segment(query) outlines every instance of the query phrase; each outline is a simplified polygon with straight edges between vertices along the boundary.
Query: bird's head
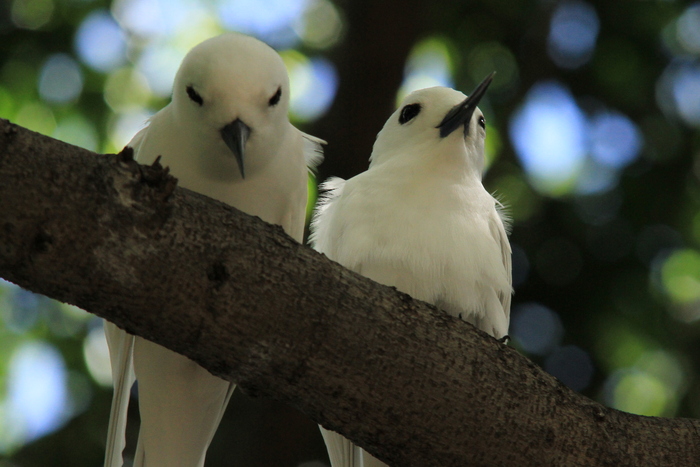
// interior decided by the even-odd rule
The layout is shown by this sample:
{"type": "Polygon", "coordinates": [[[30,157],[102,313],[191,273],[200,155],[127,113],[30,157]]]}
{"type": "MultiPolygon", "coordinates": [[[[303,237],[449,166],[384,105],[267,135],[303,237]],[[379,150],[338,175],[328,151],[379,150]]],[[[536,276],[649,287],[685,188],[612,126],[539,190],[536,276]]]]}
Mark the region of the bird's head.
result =
{"type": "Polygon", "coordinates": [[[442,154],[464,158],[470,164],[481,172],[483,165],[485,131],[486,127],[483,114],[477,106],[493,79],[493,72],[467,97],[461,92],[445,87],[434,87],[422,89],[411,93],[405,97],[398,108],[389,118],[377,137],[372,153],[371,160],[373,165],[398,158],[407,159],[413,156],[420,158],[438,157],[442,154]]]}
{"type": "Polygon", "coordinates": [[[289,80],[285,66],[280,56],[269,46],[252,37],[236,33],[226,33],[203,42],[192,49],[183,60],[175,79],[172,103],[176,117],[182,125],[208,141],[215,141],[220,150],[228,151],[237,164],[241,178],[265,164],[265,155],[276,154],[289,124],[287,115],[289,103],[289,80]]]}

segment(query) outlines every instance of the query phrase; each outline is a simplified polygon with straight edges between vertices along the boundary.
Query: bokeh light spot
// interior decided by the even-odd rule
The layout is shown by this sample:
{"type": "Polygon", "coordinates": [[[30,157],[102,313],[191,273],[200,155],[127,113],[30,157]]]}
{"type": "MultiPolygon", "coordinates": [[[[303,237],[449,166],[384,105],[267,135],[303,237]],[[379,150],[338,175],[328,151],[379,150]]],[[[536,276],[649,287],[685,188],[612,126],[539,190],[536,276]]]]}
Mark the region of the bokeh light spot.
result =
{"type": "Polygon", "coordinates": [[[15,102],[12,94],[9,90],[4,87],[0,85],[0,114],[3,118],[12,119],[14,114],[15,108],[15,102]]]}
{"type": "Polygon", "coordinates": [[[311,0],[302,16],[294,22],[293,27],[297,34],[307,46],[319,49],[325,49],[333,46],[341,39],[343,31],[343,21],[340,13],[336,6],[329,0],[311,0]]]}
{"type": "Polygon", "coordinates": [[[431,37],[417,43],[412,50],[407,60],[404,73],[404,80],[397,95],[397,104],[407,95],[416,90],[429,87],[438,86],[453,87],[453,61],[450,44],[446,39],[439,37],[431,37]]]}
{"type": "Polygon", "coordinates": [[[316,57],[310,60],[301,53],[291,50],[280,53],[288,69],[291,89],[290,104],[290,117],[296,121],[309,122],[321,117],[330,107],[335,97],[338,85],[338,78],[337,73],[333,65],[325,59],[316,57]]]}
{"type": "Polygon", "coordinates": [[[38,102],[28,102],[20,108],[15,116],[15,122],[19,125],[42,134],[47,135],[52,134],[56,126],[56,121],[53,112],[46,106],[38,102]]]}
{"type": "Polygon", "coordinates": [[[52,335],[61,338],[72,338],[78,335],[84,328],[86,322],[92,315],[77,307],[46,298],[48,302],[44,309],[44,320],[48,325],[52,335]]]}
{"type": "Polygon", "coordinates": [[[598,17],[593,6],[583,1],[566,1],[559,3],[552,17],[547,43],[547,50],[551,58],[558,66],[571,69],[579,67],[589,61],[593,54],[600,26],[598,17]]]}
{"type": "Polygon", "coordinates": [[[678,19],[676,32],[678,41],[687,52],[693,54],[700,55],[700,3],[693,3],[678,19]]]}
{"type": "Polygon", "coordinates": [[[104,327],[101,322],[91,329],[86,336],[83,342],[83,356],[89,372],[93,379],[100,385],[104,387],[111,387],[112,383],[111,362],[110,364],[109,350],[105,336],[104,327]]]}
{"type": "Polygon", "coordinates": [[[615,372],[607,379],[605,391],[607,404],[616,409],[635,414],[650,416],[664,416],[670,408],[674,407],[674,400],[664,383],[652,375],[636,369],[623,369],[615,372]]]}
{"type": "Polygon", "coordinates": [[[575,183],[575,191],[577,195],[589,195],[599,193],[606,192],[614,188],[617,184],[619,180],[619,173],[617,169],[609,165],[602,164],[594,158],[590,157],[584,157],[582,165],[578,173],[575,183]]]}
{"type": "Polygon", "coordinates": [[[96,10],[89,14],[83,21],[76,32],[75,41],[75,48],[81,61],[91,68],[101,72],[109,72],[124,64],[126,60],[126,35],[108,11],[102,10],[96,10]]]}
{"type": "Polygon", "coordinates": [[[118,152],[142,129],[147,126],[148,120],[153,114],[143,110],[135,110],[116,115],[109,124],[109,139],[107,145],[103,152],[118,152]]]}
{"type": "Polygon", "coordinates": [[[52,103],[66,103],[76,100],[82,91],[83,85],[83,76],[79,66],[71,57],[65,54],[56,54],[49,57],[44,64],[40,72],[38,85],[39,93],[44,101],[52,103]]]}
{"type": "Polygon", "coordinates": [[[0,309],[0,316],[2,316],[6,330],[19,335],[24,334],[35,326],[38,320],[40,312],[40,302],[43,297],[9,283],[5,282],[3,283],[6,294],[5,298],[0,309]]]}
{"type": "Polygon", "coordinates": [[[623,114],[616,112],[605,112],[595,115],[591,120],[590,125],[591,153],[593,158],[598,162],[609,167],[622,168],[637,158],[642,145],[642,138],[641,133],[635,124],[623,114]]]}
{"type": "Polygon", "coordinates": [[[53,132],[52,136],[57,139],[89,150],[94,151],[98,151],[99,139],[97,131],[92,122],[82,115],[76,113],[61,119],[53,132]]]}
{"type": "Polygon", "coordinates": [[[537,84],[527,93],[524,104],[512,115],[509,128],[510,136],[518,156],[534,186],[544,193],[556,196],[563,194],[571,190],[573,182],[582,166],[586,152],[586,119],[568,90],[557,82],[542,82],[537,84]]]}
{"type": "Polygon", "coordinates": [[[683,56],[671,61],[657,81],[656,92],[656,103],[667,115],[680,117],[683,122],[689,126],[700,127],[700,64],[683,56]]]}
{"type": "Polygon", "coordinates": [[[109,75],[105,83],[104,98],[108,105],[116,112],[121,112],[144,108],[147,104],[151,96],[150,88],[146,79],[143,75],[134,69],[125,67],[115,71],[109,75]]]}
{"type": "Polygon", "coordinates": [[[51,20],[54,10],[54,2],[51,0],[13,0],[11,11],[11,18],[13,22],[17,27],[26,29],[35,30],[40,28],[46,24],[51,20]]]}
{"type": "Polygon", "coordinates": [[[276,47],[293,47],[299,39],[294,31],[293,26],[297,19],[301,17],[306,9],[308,0],[270,0],[263,2],[256,0],[218,0],[218,7],[219,16],[226,28],[250,34],[260,38],[276,47]]]}
{"type": "Polygon", "coordinates": [[[122,28],[138,36],[146,38],[173,37],[182,29],[196,23],[198,18],[206,13],[202,12],[205,7],[204,3],[196,0],[115,0],[112,4],[112,13],[122,28]]]}
{"type": "Polygon", "coordinates": [[[661,271],[661,279],[665,290],[673,301],[682,304],[686,304],[700,300],[700,253],[692,249],[679,249],[670,254],[663,264],[661,271]]]}
{"type": "Polygon", "coordinates": [[[561,320],[557,314],[548,308],[537,303],[528,303],[519,305],[513,310],[511,325],[509,333],[516,343],[528,353],[538,355],[546,355],[559,344],[563,334],[563,328],[561,320]]]}
{"type": "Polygon", "coordinates": [[[482,81],[486,76],[492,72],[496,72],[488,91],[489,95],[510,95],[515,89],[519,80],[519,71],[516,60],[512,52],[505,46],[498,42],[493,41],[478,44],[468,55],[467,60],[469,74],[473,82],[478,83],[482,81]]]}
{"type": "Polygon", "coordinates": [[[489,168],[498,157],[502,146],[502,141],[500,133],[496,127],[489,124],[487,124],[486,132],[486,136],[484,144],[484,150],[485,154],[484,161],[484,172],[488,171],[489,168]]]}
{"type": "Polygon", "coordinates": [[[633,366],[647,350],[656,346],[653,342],[635,329],[627,321],[612,320],[608,318],[605,322],[599,325],[596,343],[596,355],[598,360],[603,363],[607,371],[611,371],[622,368],[633,366]]]}
{"type": "Polygon", "coordinates": [[[675,77],[673,85],[673,94],[679,114],[688,124],[700,127],[700,65],[695,64],[683,67],[679,70],[675,77]]]}
{"type": "Polygon", "coordinates": [[[682,364],[676,356],[665,350],[655,350],[645,352],[639,359],[635,367],[659,379],[672,392],[678,394],[685,392],[688,385],[687,377],[682,364]]]}
{"type": "Polygon", "coordinates": [[[153,93],[161,97],[168,97],[171,95],[174,79],[179,66],[186,54],[185,50],[153,42],[144,49],[137,62],[137,68],[145,77],[153,93]]]}
{"type": "Polygon", "coordinates": [[[66,406],[68,398],[66,383],[66,368],[60,353],[52,346],[43,342],[28,341],[18,347],[11,358],[8,371],[8,383],[5,413],[5,420],[10,430],[0,430],[0,451],[6,451],[58,429],[67,419],[66,406]]]}

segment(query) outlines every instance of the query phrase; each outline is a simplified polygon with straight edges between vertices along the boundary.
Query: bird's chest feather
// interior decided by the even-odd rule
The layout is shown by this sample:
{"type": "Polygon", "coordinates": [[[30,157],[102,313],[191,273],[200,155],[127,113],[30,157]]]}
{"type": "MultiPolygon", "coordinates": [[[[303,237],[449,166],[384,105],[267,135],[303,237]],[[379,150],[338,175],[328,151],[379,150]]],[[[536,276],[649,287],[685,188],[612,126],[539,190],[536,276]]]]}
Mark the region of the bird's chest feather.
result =
{"type": "MultiPolygon", "coordinates": [[[[282,225],[288,233],[300,238],[297,224],[303,223],[303,213],[306,203],[306,173],[301,144],[294,148],[285,148],[289,154],[285,153],[282,157],[269,157],[274,160],[262,170],[250,170],[245,179],[241,179],[235,159],[228,148],[217,138],[185,138],[186,132],[172,134],[166,125],[152,124],[139,147],[138,162],[149,164],[158,156],[162,157],[161,161],[178,180],[178,185],[226,203],[248,214],[258,216],[267,222],[282,225]]],[[[255,160],[255,154],[251,152],[250,161],[255,160]]]]}
{"type": "Polygon", "coordinates": [[[488,209],[493,209],[493,200],[481,186],[476,189],[456,185],[424,184],[404,184],[399,186],[384,186],[356,197],[353,209],[343,211],[354,213],[346,219],[346,229],[342,245],[346,245],[345,255],[352,256],[359,261],[367,261],[366,255],[372,255],[372,260],[402,263],[411,269],[426,268],[438,273],[459,264],[475,265],[482,262],[491,261],[490,256],[497,254],[493,239],[489,235],[487,220],[488,209]]]}

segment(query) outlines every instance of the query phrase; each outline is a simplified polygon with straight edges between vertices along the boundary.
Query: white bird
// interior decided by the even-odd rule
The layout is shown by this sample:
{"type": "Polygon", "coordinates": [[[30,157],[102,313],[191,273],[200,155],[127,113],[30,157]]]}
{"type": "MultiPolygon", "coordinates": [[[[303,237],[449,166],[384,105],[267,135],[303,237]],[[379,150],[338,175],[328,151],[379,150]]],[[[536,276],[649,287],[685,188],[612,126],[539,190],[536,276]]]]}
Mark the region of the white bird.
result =
{"type": "MultiPolygon", "coordinates": [[[[282,59],[272,48],[252,37],[234,33],[227,33],[205,41],[191,50],[184,59],[175,78],[172,101],[150,119],[149,125],[138,133],[128,145],[133,148],[139,163],[150,164],[159,156],[182,186],[226,203],[270,223],[281,225],[290,236],[301,242],[305,224],[308,168],[317,165],[323,156],[319,146],[324,142],[301,132],[291,125],[287,116],[290,95],[288,75],[282,59]]],[[[217,377],[187,358],[149,341],[129,334],[105,321],[115,387],[108,433],[105,467],[121,466],[125,439],[126,411],[134,376],[137,380],[141,423],[134,466],[161,467],[203,467],[207,449],[217,428],[235,385],[217,377]]]]}
{"type": "MultiPolygon", "coordinates": [[[[337,178],[327,181],[322,188],[328,190],[319,202],[312,224],[311,242],[314,248],[346,267],[380,283],[396,288],[418,299],[428,302],[498,338],[504,337],[508,330],[512,290],[511,253],[500,203],[486,191],[482,184],[484,161],[485,119],[477,105],[491,82],[493,74],[483,81],[469,97],[453,89],[438,87],[419,90],[408,95],[379,132],[371,156],[368,170],[346,181],[337,178]]],[[[333,467],[376,467],[385,465],[337,433],[321,428],[333,467]]]]}

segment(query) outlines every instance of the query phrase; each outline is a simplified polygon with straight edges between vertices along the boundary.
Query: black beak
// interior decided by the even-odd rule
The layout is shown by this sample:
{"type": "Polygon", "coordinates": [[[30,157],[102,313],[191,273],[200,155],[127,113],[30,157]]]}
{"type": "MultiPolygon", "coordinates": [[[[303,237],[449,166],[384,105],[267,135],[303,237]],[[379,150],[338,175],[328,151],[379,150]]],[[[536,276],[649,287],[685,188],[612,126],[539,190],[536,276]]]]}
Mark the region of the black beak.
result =
{"type": "Polygon", "coordinates": [[[492,80],[495,72],[493,72],[486,77],[466,99],[452,108],[445,116],[442,121],[436,128],[439,128],[441,137],[445,138],[460,126],[465,125],[464,130],[465,136],[468,134],[469,124],[474,111],[477,107],[480,100],[484,95],[492,80]]]}
{"type": "Polygon", "coordinates": [[[245,167],[244,163],[245,157],[245,148],[246,142],[250,134],[250,128],[239,119],[236,120],[223,127],[220,131],[222,138],[226,144],[233,153],[236,159],[242,178],[245,178],[245,167]]]}

